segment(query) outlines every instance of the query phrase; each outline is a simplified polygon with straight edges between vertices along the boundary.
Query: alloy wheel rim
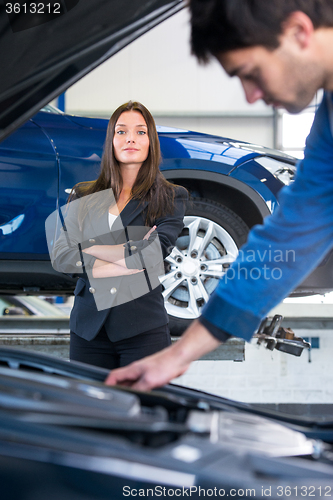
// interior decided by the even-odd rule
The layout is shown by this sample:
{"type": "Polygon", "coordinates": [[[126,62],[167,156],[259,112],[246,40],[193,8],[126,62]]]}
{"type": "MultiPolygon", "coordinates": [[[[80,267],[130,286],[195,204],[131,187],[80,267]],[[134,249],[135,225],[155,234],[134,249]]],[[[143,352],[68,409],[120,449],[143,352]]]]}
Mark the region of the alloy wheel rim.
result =
{"type": "Polygon", "coordinates": [[[204,217],[192,216],[184,216],[184,228],[171,253],[165,260],[166,266],[166,274],[159,279],[164,288],[163,294],[168,314],[177,318],[191,320],[199,317],[205,304],[221,279],[238,254],[238,248],[234,240],[228,232],[218,224],[204,217]]]}

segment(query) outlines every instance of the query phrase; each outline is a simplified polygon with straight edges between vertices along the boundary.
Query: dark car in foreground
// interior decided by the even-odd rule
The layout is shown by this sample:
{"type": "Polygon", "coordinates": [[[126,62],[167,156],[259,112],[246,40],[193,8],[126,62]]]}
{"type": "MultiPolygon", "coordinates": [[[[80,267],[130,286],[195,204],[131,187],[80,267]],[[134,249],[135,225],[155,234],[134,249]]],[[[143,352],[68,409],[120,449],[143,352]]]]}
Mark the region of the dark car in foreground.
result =
{"type": "MultiPolygon", "coordinates": [[[[239,248],[246,241],[249,230],[253,225],[258,224],[277,207],[279,189],[293,181],[296,160],[280,152],[221,137],[158,126],[162,155],[161,170],[167,179],[187,188],[191,196],[184,222],[184,228],[172,253],[166,260],[166,273],[161,280],[173,334],[181,333],[191,320],[198,317],[220,279],[237,256],[239,248]]],[[[45,221],[49,214],[65,204],[72,187],[78,182],[95,179],[98,174],[108,120],[68,115],[51,106],[47,106],[0,144],[0,292],[7,293],[69,294],[73,292],[75,281],[51,268],[45,234],[45,221]]],[[[333,260],[331,256],[296,290],[297,294],[325,293],[333,288],[333,260]]]]}
{"type": "Polygon", "coordinates": [[[333,494],[333,422],[331,418],[316,419],[279,414],[174,385],[170,385],[149,393],[107,387],[102,383],[108,371],[77,363],[73,363],[39,354],[23,352],[8,348],[0,348],[0,474],[3,500],[37,500],[47,497],[53,500],[121,499],[125,497],[166,498],[172,497],[191,498],[213,497],[256,498],[330,498],[333,494]]]}

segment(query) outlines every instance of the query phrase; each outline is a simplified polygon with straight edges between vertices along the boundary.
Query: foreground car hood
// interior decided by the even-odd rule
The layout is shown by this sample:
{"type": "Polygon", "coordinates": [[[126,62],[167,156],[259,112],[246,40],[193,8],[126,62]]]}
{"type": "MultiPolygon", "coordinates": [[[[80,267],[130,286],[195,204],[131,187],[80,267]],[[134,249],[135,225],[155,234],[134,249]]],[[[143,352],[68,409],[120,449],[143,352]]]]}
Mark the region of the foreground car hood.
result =
{"type": "MultiPolygon", "coordinates": [[[[1,461],[19,460],[22,466],[45,463],[52,467],[63,467],[117,478],[117,484],[129,485],[128,481],[137,481],[139,485],[167,485],[175,487],[215,486],[219,488],[254,488],[260,498],[261,486],[266,488],[286,484],[295,488],[307,485],[333,487],[333,467],[330,446],[333,441],[331,421],[314,422],[307,418],[284,417],[273,412],[260,413],[248,405],[177,386],[170,385],[149,393],[144,393],[105,386],[102,382],[109,371],[78,363],[70,363],[54,357],[7,348],[0,348],[0,478],[7,472],[1,461]]],[[[113,485],[104,481],[105,492],[113,485]]],[[[46,477],[48,488],[53,481],[46,477]]],[[[32,483],[36,488],[36,481],[32,479],[32,483]]]]}
{"type": "Polygon", "coordinates": [[[183,0],[65,0],[60,0],[60,13],[52,13],[48,15],[46,11],[35,15],[24,12],[23,6],[17,13],[9,13],[4,1],[0,6],[0,17],[1,49],[0,54],[1,67],[6,69],[2,73],[0,83],[0,140],[16,129],[43,106],[93,69],[138,37],[184,7],[183,0]]]}
{"type": "Polygon", "coordinates": [[[298,429],[289,422],[281,424],[270,415],[260,416],[249,406],[193,390],[171,385],[149,393],[144,393],[105,386],[101,382],[109,371],[74,362],[70,363],[53,357],[6,348],[0,348],[0,475],[4,499],[20,499],[43,498],[42,491],[53,492],[52,498],[85,500],[90,492],[91,498],[116,499],[126,496],[161,496],[175,496],[199,498],[204,490],[219,490],[219,496],[236,496],[235,491],[247,490],[252,498],[287,497],[290,491],[321,493],[331,496],[333,483],[332,457],[328,447],[332,440],[332,422],[326,422],[327,444],[318,441],[317,436],[307,436],[312,424],[305,419],[299,421],[298,429]],[[99,494],[90,491],[93,483],[99,494]]]}

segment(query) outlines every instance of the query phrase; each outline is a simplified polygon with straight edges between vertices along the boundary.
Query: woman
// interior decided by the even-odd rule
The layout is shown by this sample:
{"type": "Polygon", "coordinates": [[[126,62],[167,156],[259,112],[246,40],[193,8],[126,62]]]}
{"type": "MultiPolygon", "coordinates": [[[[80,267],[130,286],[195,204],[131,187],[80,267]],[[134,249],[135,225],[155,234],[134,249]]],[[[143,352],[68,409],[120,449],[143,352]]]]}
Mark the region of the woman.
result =
{"type": "Polygon", "coordinates": [[[158,279],[164,259],[171,251],[183,227],[183,220],[188,196],[187,191],[166,181],[159,170],[160,156],[159,140],[152,115],[141,103],[131,101],[117,108],[109,121],[99,177],[95,181],[80,183],[74,187],[61,234],[55,245],[53,253],[53,265],[56,270],[79,277],[75,290],[75,300],[70,319],[70,359],[79,361],[110,369],[127,365],[133,361],[154,353],[170,345],[167,314],[164,305],[161,286],[158,279]]]}

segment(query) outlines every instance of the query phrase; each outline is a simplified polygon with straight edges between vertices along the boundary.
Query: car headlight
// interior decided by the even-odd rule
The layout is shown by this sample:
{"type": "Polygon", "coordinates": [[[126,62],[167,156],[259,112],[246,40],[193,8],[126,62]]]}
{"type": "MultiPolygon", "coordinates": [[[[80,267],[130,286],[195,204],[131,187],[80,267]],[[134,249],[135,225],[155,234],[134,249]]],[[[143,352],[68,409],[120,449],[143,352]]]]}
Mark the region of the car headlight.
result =
{"type": "Polygon", "coordinates": [[[261,157],[254,160],[266,169],[273,175],[283,183],[283,184],[288,185],[293,182],[296,171],[296,166],[286,162],[267,157],[261,157]]]}

